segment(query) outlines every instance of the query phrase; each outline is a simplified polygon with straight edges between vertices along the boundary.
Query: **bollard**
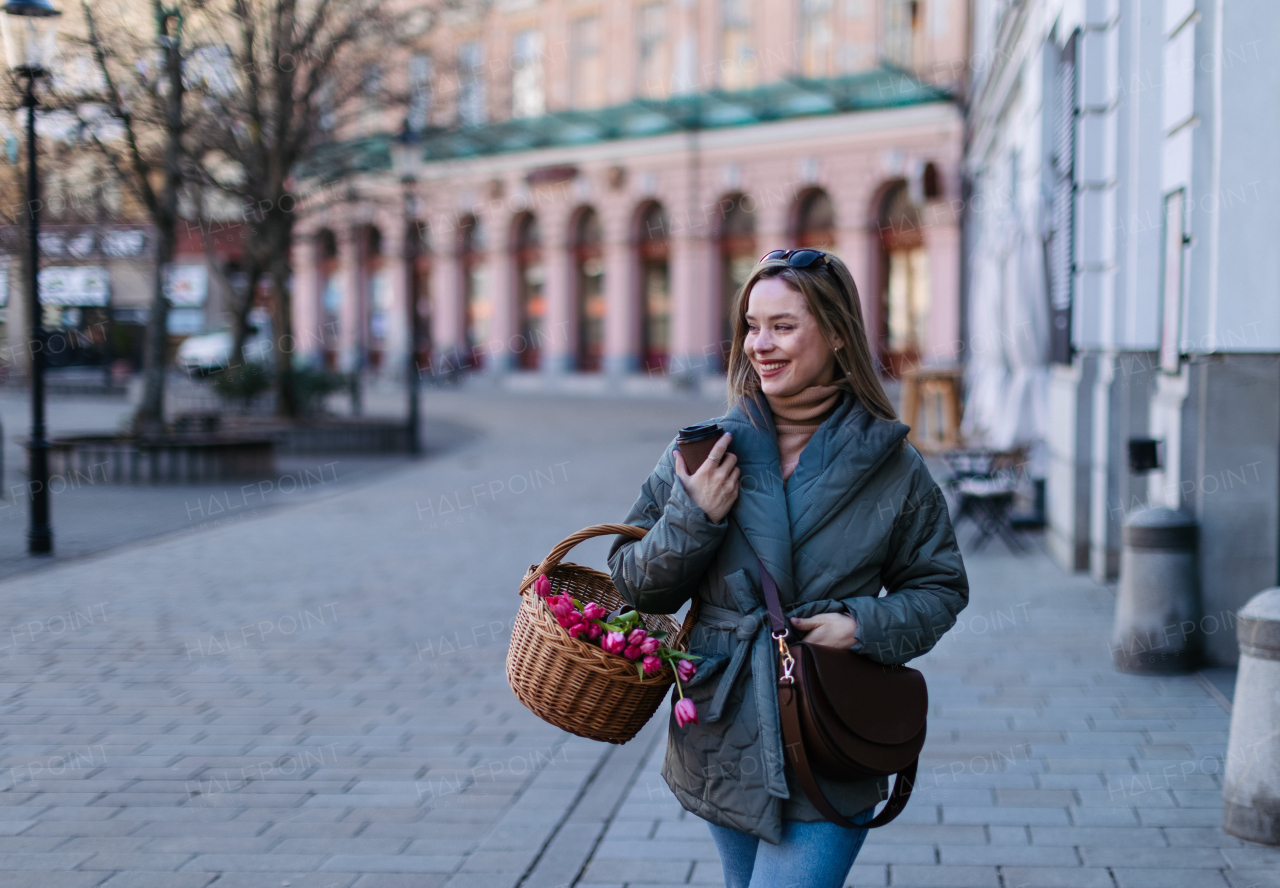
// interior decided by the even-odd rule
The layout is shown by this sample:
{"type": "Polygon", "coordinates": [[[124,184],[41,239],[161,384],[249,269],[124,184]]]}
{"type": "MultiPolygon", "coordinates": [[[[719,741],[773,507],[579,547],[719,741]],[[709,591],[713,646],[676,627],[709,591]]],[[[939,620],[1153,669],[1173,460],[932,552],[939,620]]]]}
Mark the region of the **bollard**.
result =
{"type": "Polygon", "coordinates": [[[1198,613],[1198,569],[1196,555],[1196,526],[1193,517],[1176,510],[1158,507],[1136,512],[1127,519],[1123,528],[1119,586],[1112,642],[1113,659],[1117,670],[1136,673],[1167,674],[1192,671],[1199,658],[1198,613]]]}
{"type": "Polygon", "coordinates": [[[1280,846],[1280,587],[1266,590],[1253,597],[1238,613],[1237,631],[1240,649],[1240,658],[1233,704],[1223,790],[1224,830],[1232,835],[1255,842],[1280,846]]]}

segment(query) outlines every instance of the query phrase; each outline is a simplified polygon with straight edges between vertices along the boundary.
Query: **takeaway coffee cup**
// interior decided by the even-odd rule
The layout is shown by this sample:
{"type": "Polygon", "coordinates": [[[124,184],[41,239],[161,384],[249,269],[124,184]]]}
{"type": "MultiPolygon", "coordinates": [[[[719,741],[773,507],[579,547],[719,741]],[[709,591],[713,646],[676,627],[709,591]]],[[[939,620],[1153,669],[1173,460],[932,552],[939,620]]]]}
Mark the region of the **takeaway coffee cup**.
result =
{"type": "Polygon", "coordinates": [[[689,473],[695,473],[706,459],[716,442],[725,432],[717,423],[706,423],[681,429],[677,437],[677,442],[689,473]]]}

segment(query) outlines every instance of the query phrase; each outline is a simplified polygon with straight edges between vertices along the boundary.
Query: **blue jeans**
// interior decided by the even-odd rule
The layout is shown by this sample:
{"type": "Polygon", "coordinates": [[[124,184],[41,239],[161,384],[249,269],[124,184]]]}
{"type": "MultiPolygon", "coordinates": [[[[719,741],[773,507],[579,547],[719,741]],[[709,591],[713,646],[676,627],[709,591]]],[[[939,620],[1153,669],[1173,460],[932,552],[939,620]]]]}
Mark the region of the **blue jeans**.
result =
{"type": "MultiPolygon", "coordinates": [[[[776,846],[739,831],[708,823],[722,862],[725,888],[843,888],[850,869],[869,831],[865,829],[847,829],[825,821],[810,823],[784,820],[782,842],[776,846]]],[[[852,819],[858,824],[873,817],[874,810],[869,810],[852,819]]]]}

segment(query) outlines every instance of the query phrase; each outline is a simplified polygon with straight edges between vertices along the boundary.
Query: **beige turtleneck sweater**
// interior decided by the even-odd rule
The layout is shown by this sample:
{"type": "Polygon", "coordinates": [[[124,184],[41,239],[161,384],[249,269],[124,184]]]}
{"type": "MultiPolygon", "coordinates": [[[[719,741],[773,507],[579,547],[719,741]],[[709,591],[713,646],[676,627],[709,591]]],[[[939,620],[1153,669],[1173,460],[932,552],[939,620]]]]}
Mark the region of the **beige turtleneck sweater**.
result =
{"type": "Polygon", "coordinates": [[[795,394],[787,396],[766,395],[775,422],[782,474],[785,483],[797,466],[801,453],[821,423],[830,416],[839,403],[842,389],[831,385],[813,385],[795,394]]]}

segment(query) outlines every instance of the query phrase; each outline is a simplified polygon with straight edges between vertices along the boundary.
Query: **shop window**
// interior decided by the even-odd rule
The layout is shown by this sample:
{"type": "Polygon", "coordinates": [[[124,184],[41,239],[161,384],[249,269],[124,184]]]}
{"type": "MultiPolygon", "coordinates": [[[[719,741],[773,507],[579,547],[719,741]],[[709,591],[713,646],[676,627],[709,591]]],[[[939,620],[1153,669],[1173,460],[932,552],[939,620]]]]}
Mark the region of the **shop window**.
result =
{"type": "Polygon", "coordinates": [[[471,41],[460,45],[458,55],[458,68],[459,86],[457,111],[459,122],[464,126],[476,126],[484,124],[487,119],[487,102],[484,75],[483,49],[478,41],[471,41]]]}
{"type": "Polygon", "coordinates": [[[829,250],[835,247],[836,220],[833,204],[828,194],[820,189],[814,189],[802,195],[798,204],[796,227],[796,246],[829,250]]]}
{"type": "Polygon", "coordinates": [[[324,362],[327,369],[336,370],[338,366],[338,356],[341,300],[342,296],[340,281],[337,245],[335,236],[332,230],[324,229],[317,234],[319,259],[321,334],[324,362]]]}
{"type": "Polygon", "coordinates": [[[832,35],[832,17],[831,0],[799,0],[800,11],[800,76],[810,78],[824,78],[830,76],[833,40],[832,35]]]}
{"type": "Polygon", "coordinates": [[[604,269],[601,228],[597,214],[589,208],[582,211],[578,216],[574,241],[575,246],[577,338],[577,368],[584,372],[599,372],[603,360],[606,307],[604,287],[604,269]]]}
{"type": "Polygon", "coordinates": [[[465,313],[465,336],[471,366],[480,367],[483,363],[484,348],[490,337],[492,322],[492,314],[485,259],[485,233],[481,220],[469,216],[461,225],[460,270],[463,286],[463,297],[465,313]]]}
{"type": "Polygon", "coordinates": [[[365,283],[367,298],[365,309],[366,321],[365,336],[368,368],[380,371],[384,362],[389,319],[390,293],[387,264],[383,255],[381,234],[377,228],[369,227],[367,231],[365,246],[365,283]]]}
{"type": "Polygon", "coordinates": [[[572,108],[595,108],[604,104],[604,82],[603,59],[600,42],[600,17],[595,15],[576,19],[572,22],[570,38],[571,64],[570,103],[572,108]]]}
{"type": "Polygon", "coordinates": [[[539,368],[541,352],[546,343],[546,318],[547,306],[544,292],[545,272],[542,256],[539,227],[535,216],[527,213],[518,220],[514,244],[519,333],[519,339],[513,345],[517,352],[517,365],[522,369],[531,370],[539,368]]]}
{"type": "Polygon", "coordinates": [[[721,88],[728,90],[738,90],[752,88],[757,84],[758,62],[751,40],[751,0],[721,0],[720,59],[719,81],[721,88]]]}
{"type": "Polygon", "coordinates": [[[512,58],[512,116],[517,118],[534,117],[544,114],[546,109],[544,79],[542,34],[533,30],[524,30],[515,35],[512,58]]]}
{"type": "Polygon", "coordinates": [[[638,249],[640,265],[641,351],[642,370],[647,373],[662,373],[668,369],[670,357],[671,295],[669,266],[668,217],[660,205],[651,203],[641,215],[638,236],[638,249]]]}
{"type": "Polygon", "coordinates": [[[760,258],[755,235],[755,200],[748,195],[735,195],[721,201],[720,206],[731,205],[724,214],[720,230],[719,247],[721,267],[721,318],[719,351],[723,367],[727,366],[733,334],[733,313],[735,296],[760,258]]]}
{"type": "Polygon", "coordinates": [[[670,81],[672,74],[672,62],[667,32],[666,3],[655,2],[641,5],[637,12],[637,78],[636,91],[642,98],[665,99],[670,93],[670,81]]]}
{"type": "Polygon", "coordinates": [[[880,337],[882,361],[890,375],[899,376],[906,369],[919,365],[926,341],[928,316],[931,304],[930,268],[924,242],[919,207],[912,203],[907,183],[899,183],[891,188],[884,198],[879,218],[879,229],[882,254],[882,281],[879,312],[882,322],[880,337]]]}

